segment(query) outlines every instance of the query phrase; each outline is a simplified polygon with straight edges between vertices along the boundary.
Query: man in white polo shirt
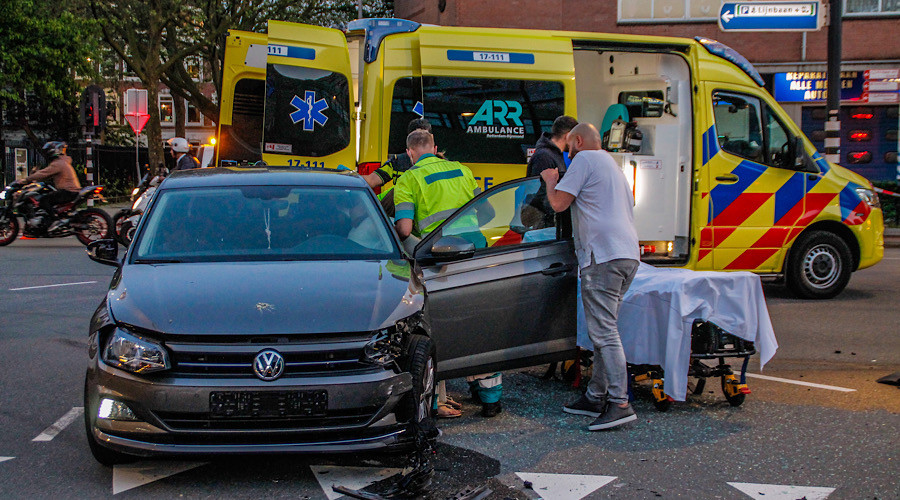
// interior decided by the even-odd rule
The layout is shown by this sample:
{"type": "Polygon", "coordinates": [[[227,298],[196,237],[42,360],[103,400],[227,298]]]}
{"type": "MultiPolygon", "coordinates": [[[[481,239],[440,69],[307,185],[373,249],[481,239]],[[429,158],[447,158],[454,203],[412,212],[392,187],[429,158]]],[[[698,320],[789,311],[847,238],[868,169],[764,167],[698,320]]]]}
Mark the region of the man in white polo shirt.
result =
{"type": "Polygon", "coordinates": [[[592,431],[609,429],[637,419],[628,401],[626,360],[617,328],[617,317],[622,298],[630,285],[639,265],[639,245],[633,219],[634,198],[624,174],[609,154],[601,149],[601,137],[596,128],[588,123],[581,123],[571,130],[568,140],[569,152],[572,162],[561,181],[557,169],[546,169],[540,174],[546,183],[548,201],[556,212],[564,211],[571,206],[575,245],[581,276],[581,290],[589,335],[594,346],[593,372],[585,394],[578,400],[565,406],[564,412],[595,417],[588,429],[592,431]]]}

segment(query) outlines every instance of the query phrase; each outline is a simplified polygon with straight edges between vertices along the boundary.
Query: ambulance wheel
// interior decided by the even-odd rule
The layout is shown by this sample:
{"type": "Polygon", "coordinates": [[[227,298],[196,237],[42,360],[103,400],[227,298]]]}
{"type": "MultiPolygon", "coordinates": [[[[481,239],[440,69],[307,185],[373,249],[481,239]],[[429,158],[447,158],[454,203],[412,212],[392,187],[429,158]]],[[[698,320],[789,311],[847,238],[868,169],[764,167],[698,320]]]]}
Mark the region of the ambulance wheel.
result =
{"type": "Polygon", "coordinates": [[[725,397],[729,404],[733,407],[738,407],[742,405],[745,400],[746,394],[740,393],[736,395],[732,396],[728,393],[726,386],[729,383],[726,381],[726,377],[722,376],[721,379],[722,390],[725,397]]]}
{"type": "Polygon", "coordinates": [[[836,234],[826,231],[812,231],[799,237],[791,250],[787,276],[788,286],[798,297],[812,299],[830,299],[839,294],[848,284],[852,270],[852,255],[846,242],[836,234]]]}

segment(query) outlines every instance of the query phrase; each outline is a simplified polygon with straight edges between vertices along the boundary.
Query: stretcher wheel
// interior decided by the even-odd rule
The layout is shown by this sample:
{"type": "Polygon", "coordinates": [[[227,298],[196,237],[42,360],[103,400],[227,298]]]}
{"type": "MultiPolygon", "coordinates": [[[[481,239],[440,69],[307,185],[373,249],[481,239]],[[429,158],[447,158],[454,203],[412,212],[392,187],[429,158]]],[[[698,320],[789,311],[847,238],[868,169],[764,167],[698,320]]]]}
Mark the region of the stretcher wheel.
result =
{"type": "Polygon", "coordinates": [[[652,387],[651,391],[654,399],[653,400],[654,405],[658,411],[663,412],[667,411],[671,406],[674,400],[664,392],[664,383],[662,379],[654,378],[652,381],[652,387]]]}
{"type": "Polygon", "coordinates": [[[729,383],[728,376],[723,376],[721,379],[722,390],[725,397],[728,402],[731,406],[736,407],[742,405],[745,400],[746,394],[744,393],[730,394],[729,387],[728,388],[729,383]]]}
{"type": "Polygon", "coordinates": [[[661,412],[666,412],[671,408],[673,400],[669,397],[664,398],[666,399],[660,400],[654,400],[654,405],[657,410],[661,412]]]}
{"type": "Polygon", "coordinates": [[[688,377],[688,391],[694,395],[698,395],[702,394],[705,388],[706,378],[700,377],[688,377]]]}

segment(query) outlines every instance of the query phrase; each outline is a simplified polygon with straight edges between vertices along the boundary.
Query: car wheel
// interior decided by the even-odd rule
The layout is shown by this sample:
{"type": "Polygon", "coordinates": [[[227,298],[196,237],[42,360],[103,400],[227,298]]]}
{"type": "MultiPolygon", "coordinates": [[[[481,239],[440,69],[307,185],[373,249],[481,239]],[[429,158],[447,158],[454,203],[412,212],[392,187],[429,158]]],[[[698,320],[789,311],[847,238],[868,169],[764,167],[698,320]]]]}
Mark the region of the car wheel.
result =
{"type": "Polygon", "coordinates": [[[16,216],[7,212],[0,214],[0,246],[5,246],[10,244],[18,237],[20,226],[16,216]]]}
{"type": "Polygon", "coordinates": [[[433,419],[433,408],[435,395],[436,351],[433,341],[425,335],[412,335],[406,353],[404,367],[412,376],[413,390],[401,400],[399,411],[401,419],[405,421],[414,421],[420,423],[425,423],[433,419]]]}
{"type": "Polygon", "coordinates": [[[87,440],[91,452],[96,461],[105,466],[113,466],[119,464],[130,463],[136,461],[138,457],[115,451],[100,445],[96,440],[93,433],[92,415],[96,414],[97,408],[90,405],[87,389],[87,380],[85,381],[84,402],[84,420],[87,440]]]}
{"type": "Polygon", "coordinates": [[[97,208],[87,208],[79,212],[72,224],[75,236],[82,244],[86,245],[97,240],[109,238],[111,232],[114,226],[111,217],[104,211],[97,208]]]}
{"type": "Polygon", "coordinates": [[[787,272],[787,281],[790,288],[798,297],[812,299],[829,299],[839,294],[848,284],[852,269],[852,258],[849,247],[843,239],[833,233],[825,231],[812,231],[802,236],[793,246],[787,272]]]}

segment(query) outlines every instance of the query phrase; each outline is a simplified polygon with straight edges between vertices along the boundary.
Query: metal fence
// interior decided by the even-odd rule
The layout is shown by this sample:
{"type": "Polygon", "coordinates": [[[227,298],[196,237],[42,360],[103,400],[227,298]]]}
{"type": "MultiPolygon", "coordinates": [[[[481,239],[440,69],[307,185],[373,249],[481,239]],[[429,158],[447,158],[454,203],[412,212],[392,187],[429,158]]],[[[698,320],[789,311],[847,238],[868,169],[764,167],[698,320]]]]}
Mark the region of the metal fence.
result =
{"type": "MultiPolygon", "coordinates": [[[[139,181],[134,148],[94,145],[94,180],[91,184],[100,184],[105,186],[104,195],[113,202],[121,198],[127,198],[131,190],[139,181]]],[[[40,152],[27,142],[6,141],[3,160],[2,177],[4,186],[16,178],[16,149],[26,149],[28,161],[28,174],[47,165],[40,152]]],[[[68,147],[68,155],[72,157],[74,166],[82,185],[86,185],[86,147],[83,143],[68,147]]],[[[137,163],[141,167],[140,177],[147,172],[148,155],[147,148],[138,148],[137,163]]]]}

